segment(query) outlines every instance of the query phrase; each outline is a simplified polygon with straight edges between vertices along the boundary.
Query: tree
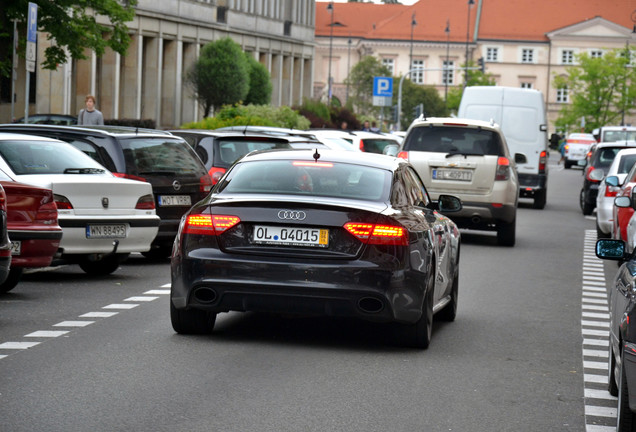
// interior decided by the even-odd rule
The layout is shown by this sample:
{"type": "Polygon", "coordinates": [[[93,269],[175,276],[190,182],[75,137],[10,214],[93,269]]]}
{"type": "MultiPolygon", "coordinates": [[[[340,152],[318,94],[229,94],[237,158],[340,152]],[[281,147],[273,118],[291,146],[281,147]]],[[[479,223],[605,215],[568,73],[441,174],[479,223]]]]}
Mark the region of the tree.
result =
{"type": "Polygon", "coordinates": [[[373,87],[373,80],[375,76],[391,76],[390,70],[386,66],[382,65],[376,57],[370,56],[365,56],[352,68],[350,73],[345,82],[350,85],[351,93],[350,100],[355,107],[358,114],[367,115],[376,115],[379,111],[379,107],[374,107],[372,103],[373,87]]]}
{"type": "Polygon", "coordinates": [[[598,127],[610,124],[622,123],[627,115],[634,109],[636,102],[636,69],[630,61],[636,54],[626,49],[609,50],[601,58],[592,58],[586,53],[577,54],[577,65],[568,67],[565,76],[556,76],[553,83],[557,89],[567,89],[571,102],[563,106],[555,123],[558,129],[567,130],[574,128],[579,129],[581,123],[581,119],[585,119],[585,130],[589,132],[598,127]]]}
{"type": "Polygon", "coordinates": [[[227,37],[205,45],[201,51],[199,59],[195,62],[185,78],[187,84],[191,87],[204,110],[204,117],[207,117],[212,109],[216,110],[223,105],[231,105],[244,100],[249,90],[249,68],[248,61],[240,46],[230,38],[227,37]]]}
{"type": "Polygon", "coordinates": [[[245,98],[245,104],[265,105],[270,103],[271,99],[272,89],[271,77],[266,67],[259,62],[249,53],[245,53],[249,67],[249,90],[247,95],[245,98]]]}
{"type": "MultiPolygon", "coordinates": [[[[442,116],[448,116],[448,111],[443,100],[440,96],[438,91],[434,87],[428,86],[422,86],[414,83],[408,79],[403,80],[402,97],[402,111],[400,121],[404,130],[410,125],[415,118],[414,109],[421,104],[423,108],[423,113],[427,116],[433,117],[442,116]]],[[[394,78],[394,89],[399,89],[399,78],[394,78]]],[[[398,92],[397,90],[394,93],[394,104],[397,104],[398,92]]]]}
{"type": "MultiPolygon", "coordinates": [[[[466,84],[466,86],[492,86],[496,84],[493,76],[489,73],[485,73],[478,69],[472,70],[468,69],[468,78],[466,84]]],[[[465,86],[460,85],[449,88],[446,105],[449,111],[456,113],[459,107],[465,86]]],[[[455,70],[455,78],[458,79],[464,75],[466,65],[465,63],[460,66],[461,70],[455,70]]],[[[476,67],[475,63],[472,60],[468,62],[468,67],[476,67]]]]}
{"type": "MultiPolygon", "coordinates": [[[[45,49],[42,65],[45,69],[56,70],[59,65],[68,62],[67,51],[72,59],[84,59],[88,58],[84,53],[85,49],[93,50],[98,56],[102,55],[107,47],[125,56],[125,54],[130,42],[130,38],[126,24],[134,18],[134,6],[138,4],[136,0],[121,2],[117,0],[57,0],[53,1],[39,1],[37,21],[39,30],[48,34],[47,38],[52,44],[45,49]],[[99,24],[96,19],[97,15],[105,17],[109,25],[99,24]]],[[[28,0],[3,1],[2,13],[0,17],[0,76],[9,77],[11,72],[13,41],[13,21],[16,20],[20,34],[22,34],[19,50],[24,56],[27,22],[28,0]]]]}

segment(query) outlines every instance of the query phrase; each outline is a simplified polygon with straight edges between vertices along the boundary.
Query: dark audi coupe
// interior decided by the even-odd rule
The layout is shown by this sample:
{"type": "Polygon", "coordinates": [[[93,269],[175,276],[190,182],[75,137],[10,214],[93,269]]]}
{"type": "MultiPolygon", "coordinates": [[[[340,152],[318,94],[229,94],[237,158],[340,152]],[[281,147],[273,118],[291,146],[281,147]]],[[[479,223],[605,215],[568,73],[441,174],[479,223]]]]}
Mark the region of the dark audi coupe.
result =
{"type": "Polygon", "coordinates": [[[232,311],[249,311],[359,318],[379,322],[396,322],[407,345],[427,349],[431,338],[434,314],[446,321],[453,321],[457,311],[460,242],[460,234],[455,223],[440,213],[461,210],[461,201],[454,196],[442,195],[432,203],[419,176],[407,161],[379,154],[341,152],[322,150],[272,150],[250,153],[232,166],[203,201],[196,204],[183,217],[175,242],[171,264],[171,321],[175,332],[187,334],[212,333],[217,313],[232,311]]]}

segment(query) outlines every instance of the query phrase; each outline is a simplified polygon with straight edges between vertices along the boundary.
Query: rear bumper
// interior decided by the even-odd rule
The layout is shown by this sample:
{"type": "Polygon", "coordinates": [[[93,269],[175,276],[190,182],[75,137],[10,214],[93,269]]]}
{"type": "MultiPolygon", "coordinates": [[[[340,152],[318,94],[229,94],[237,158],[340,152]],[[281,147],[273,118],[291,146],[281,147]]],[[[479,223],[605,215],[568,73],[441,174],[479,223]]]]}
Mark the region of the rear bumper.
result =
{"type": "Polygon", "coordinates": [[[531,198],[535,196],[538,192],[547,190],[547,173],[540,174],[519,174],[519,182],[520,186],[519,191],[519,196],[525,198],[531,198]]]}
{"type": "Polygon", "coordinates": [[[462,202],[462,211],[445,214],[456,223],[459,228],[465,228],[487,230],[491,230],[496,229],[496,225],[500,223],[510,223],[516,219],[516,205],[505,205],[500,207],[496,207],[490,204],[486,204],[473,202],[462,202]]]}
{"type": "Polygon", "coordinates": [[[636,344],[632,343],[626,342],[623,349],[623,356],[622,360],[625,370],[628,391],[629,405],[631,411],[636,412],[636,344]]]}
{"type": "Polygon", "coordinates": [[[180,255],[172,257],[172,279],[171,300],[176,308],[195,308],[216,312],[239,311],[253,311],[347,317],[354,317],[377,322],[416,322],[421,316],[427,277],[421,272],[410,269],[381,268],[378,264],[363,261],[323,260],[314,263],[291,263],[286,259],[228,255],[213,249],[194,250],[187,258],[180,255]]]}
{"type": "Polygon", "coordinates": [[[20,254],[12,254],[11,267],[45,267],[50,265],[54,256],[59,248],[60,241],[62,237],[62,230],[42,231],[36,231],[24,230],[18,231],[10,230],[9,235],[10,241],[20,241],[20,254]]]}

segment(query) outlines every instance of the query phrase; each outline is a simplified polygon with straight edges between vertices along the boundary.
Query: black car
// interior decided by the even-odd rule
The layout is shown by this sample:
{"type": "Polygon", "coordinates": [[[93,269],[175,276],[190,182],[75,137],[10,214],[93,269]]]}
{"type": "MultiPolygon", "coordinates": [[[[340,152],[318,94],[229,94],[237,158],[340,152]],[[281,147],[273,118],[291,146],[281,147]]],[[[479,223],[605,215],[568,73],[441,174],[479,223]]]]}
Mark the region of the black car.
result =
{"type": "Polygon", "coordinates": [[[251,311],[354,317],[379,322],[398,322],[410,346],[426,348],[431,338],[434,312],[443,319],[453,321],[456,314],[458,291],[460,235],[456,225],[436,210],[450,211],[461,209],[461,202],[455,196],[441,195],[438,202],[431,202],[424,186],[414,169],[405,160],[379,155],[315,149],[266,151],[249,154],[232,166],[206,199],[198,203],[185,215],[179,230],[171,263],[171,319],[174,330],[179,333],[212,333],[218,312],[251,311]]]}
{"type": "MultiPolygon", "coordinates": [[[[48,114],[37,114],[29,115],[27,119],[27,123],[32,124],[64,125],[77,125],[77,117],[72,115],[58,114],[48,114]]],[[[24,123],[24,116],[14,121],[13,123],[24,123]]]]}
{"type": "Polygon", "coordinates": [[[154,258],[166,257],[170,255],[181,217],[191,206],[206,196],[212,188],[212,182],[205,167],[192,148],[181,138],[162,131],[135,128],[103,126],[87,127],[76,127],[13,124],[0,126],[0,131],[22,133],[59,139],[68,142],[90,156],[117,176],[137,180],[146,181],[152,185],[157,214],[161,219],[159,231],[150,251],[142,253],[146,256],[154,258]]]}
{"type": "Polygon", "coordinates": [[[636,141],[618,141],[620,142],[602,143],[592,145],[590,157],[586,159],[586,164],[583,169],[583,185],[579,196],[580,207],[584,215],[591,215],[596,206],[596,202],[600,183],[611,165],[617,153],[624,148],[632,147],[636,147],[636,141]]]}
{"type": "Polygon", "coordinates": [[[636,252],[627,253],[625,242],[615,239],[602,239],[597,241],[596,248],[596,254],[599,258],[613,260],[624,261],[617,273],[613,284],[608,287],[608,301],[610,316],[608,389],[611,395],[618,396],[618,421],[617,430],[636,432],[636,289],[636,252]]]}

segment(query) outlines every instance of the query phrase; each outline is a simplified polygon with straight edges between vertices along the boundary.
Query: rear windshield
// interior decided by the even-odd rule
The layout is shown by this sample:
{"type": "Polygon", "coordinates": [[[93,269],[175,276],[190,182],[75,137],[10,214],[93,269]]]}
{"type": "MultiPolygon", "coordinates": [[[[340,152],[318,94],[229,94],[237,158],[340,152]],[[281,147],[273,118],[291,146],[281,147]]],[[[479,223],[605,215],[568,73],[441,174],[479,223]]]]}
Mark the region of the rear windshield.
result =
{"type": "Polygon", "coordinates": [[[625,140],[636,140],[636,131],[614,131],[610,130],[608,131],[604,131],[601,141],[604,142],[613,142],[625,140]]]}
{"type": "Polygon", "coordinates": [[[269,161],[250,161],[237,164],[229,173],[223,182],[219,183],[216,192],[222,194],[280,194],[303,195],[376,201],[388,201],[392,174],[386,170],[365,166],[340,163],[304,161],[281,160],[269,161]]]}
{"type": "Polygon", "coordinates": [[[19,140],[20,141],[0,141],[0,154],[16,175],[44,174],[85,173],[97,174],[108,172],[105,168],[86,154],[67,143],[19,140]]]}
{"type": "Polygon", "coordinates": [[[609,168],[615,158],[616,154],[626,147],[606,147],[602,148],[598,148],[594,155],[594,159],[592,165],[597,168],[609,168]]]}
{"type": "Polygon", "coordinates": [[[620,158],[617,174],[621,174],[629,172],[636,161],[636,154],[629,154],[631,155],[626,155],[620,158]]]}
{"type": "Polygon", "coordinates": [[[204,175],[206,171],[202,163],[189,145],[183,140],[179,139],[142,137],[136,138],[122,139],[121,143],[128,168],[130,174],[142,176],[146,175],[171,173],[184,175],[204,175]]]}
{"type": "Polygon", "coordinates": [[[256,138],[254,139],[245,140],[239,139],[217,139],[215,144],[216,146],[214,154],[214,166],[224,167],[228,167],[237,160],[252,151],[261,150],[265,150],[273,148],[291,148],[286,142],[261,140],[256,138]]]}
{"type": "Polygon", "coordinates": [[[395,145],[399,144],[396,141],[388,139],[364,138],[362,141],[365,153],[366,152],[382,154],[384,149],[388,145],[395,145]]]}
{"type": "Polygon", "coordinates": [[[409,132],[405,140],[404,151],[411,151],[436,152],[443,153],[458,152],[474,154],[501,156],[505,155],[502,148],[503,146],[498,133],[494,131],[474,128],[447,126],[439,126],[425,127],[415,127],[409,132]]]}

